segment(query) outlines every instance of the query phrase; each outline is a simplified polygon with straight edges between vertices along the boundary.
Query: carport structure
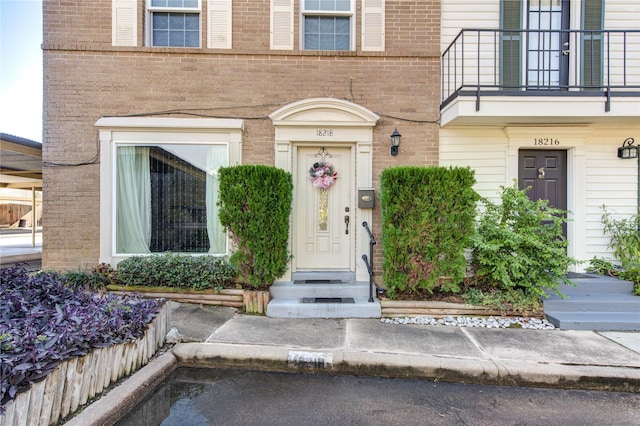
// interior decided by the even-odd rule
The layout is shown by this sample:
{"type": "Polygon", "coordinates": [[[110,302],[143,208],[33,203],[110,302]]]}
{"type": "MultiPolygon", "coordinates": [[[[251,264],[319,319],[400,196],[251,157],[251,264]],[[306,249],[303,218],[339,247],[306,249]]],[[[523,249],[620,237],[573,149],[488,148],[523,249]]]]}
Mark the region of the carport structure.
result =
{"type": "Polygon", "coordinates": [[[31,203],[32,245],[35,246],[35,238],[37,226],[37,203],[41,202],[42,180],[42,144],[35,141],[4,133],[0,133],[0,203],[7,204],[31,203]],[[20,193],[12,190],[27,190],[31,192],[30,197],[20,193]]]}

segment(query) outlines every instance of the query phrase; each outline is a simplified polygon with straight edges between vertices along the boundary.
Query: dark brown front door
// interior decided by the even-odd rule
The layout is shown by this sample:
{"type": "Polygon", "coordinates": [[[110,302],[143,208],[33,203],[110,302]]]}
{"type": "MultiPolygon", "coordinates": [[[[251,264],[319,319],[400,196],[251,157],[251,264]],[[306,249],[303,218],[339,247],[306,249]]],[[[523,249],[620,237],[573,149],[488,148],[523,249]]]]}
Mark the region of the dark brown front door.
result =
{"type": "MultiPolygon", "coordinates": [[[[532,187],[527,193],[530,199],[534,200],[544,199],[548,200],[550,206],[563,210],[567,210],[567,155],[566,151],[558,150],[519,150],[519,168],[518,185],[520,189],[532,187]]],[[[566,238],[566,224],[563,230],[566,238]]]]}

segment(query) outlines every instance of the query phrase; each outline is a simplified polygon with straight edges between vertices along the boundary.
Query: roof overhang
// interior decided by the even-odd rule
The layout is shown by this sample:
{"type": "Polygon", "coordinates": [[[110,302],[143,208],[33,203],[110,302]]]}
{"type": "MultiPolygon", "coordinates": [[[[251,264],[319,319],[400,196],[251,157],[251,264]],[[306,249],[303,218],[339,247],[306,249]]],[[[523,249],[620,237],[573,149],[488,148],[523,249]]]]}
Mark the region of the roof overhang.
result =
{"type": "Polygon", "coordinates": [[[42,144],[31,140],[7,134],[0,133],[0,188],[30,189],[42,190],[42,144]]]}

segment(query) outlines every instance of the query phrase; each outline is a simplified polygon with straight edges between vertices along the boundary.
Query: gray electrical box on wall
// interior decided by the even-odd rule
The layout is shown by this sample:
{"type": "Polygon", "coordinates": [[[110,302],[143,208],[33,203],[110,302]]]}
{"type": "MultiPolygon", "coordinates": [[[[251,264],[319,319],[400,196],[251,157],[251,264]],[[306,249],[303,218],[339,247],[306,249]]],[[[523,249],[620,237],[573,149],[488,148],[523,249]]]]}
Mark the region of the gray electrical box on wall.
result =
{"type": "Polygon", "coordinates": [[[364,209],[374,209],[374,188],[358,188],[358,207],[364,209]]]}

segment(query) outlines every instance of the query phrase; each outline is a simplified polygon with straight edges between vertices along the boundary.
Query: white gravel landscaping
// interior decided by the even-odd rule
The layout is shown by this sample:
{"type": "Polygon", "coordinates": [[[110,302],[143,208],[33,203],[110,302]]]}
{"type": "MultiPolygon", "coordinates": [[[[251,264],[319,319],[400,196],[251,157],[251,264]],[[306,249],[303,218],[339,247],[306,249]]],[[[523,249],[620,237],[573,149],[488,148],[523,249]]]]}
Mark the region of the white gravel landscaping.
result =
{"type": "Polygon", "coordinates": [[[390,324],[434,325],[466,327],[499,328],[516,328],[546,330],[555,329],[555,326],[545,319],[521,317],[487,317],[450,316],[439,319],[428,317],[382,318],[380,322],[390,324]]]}

